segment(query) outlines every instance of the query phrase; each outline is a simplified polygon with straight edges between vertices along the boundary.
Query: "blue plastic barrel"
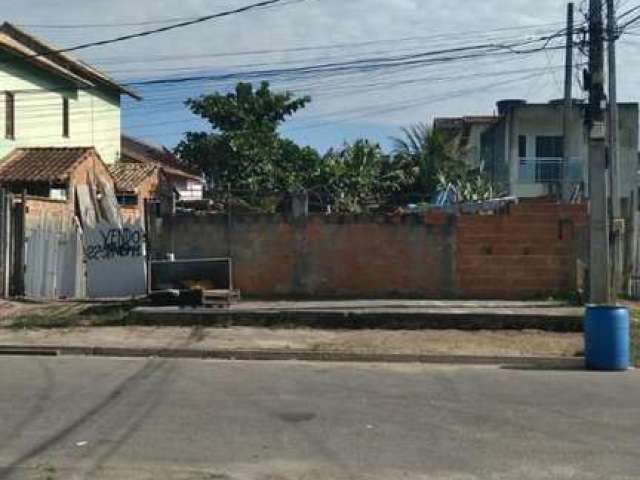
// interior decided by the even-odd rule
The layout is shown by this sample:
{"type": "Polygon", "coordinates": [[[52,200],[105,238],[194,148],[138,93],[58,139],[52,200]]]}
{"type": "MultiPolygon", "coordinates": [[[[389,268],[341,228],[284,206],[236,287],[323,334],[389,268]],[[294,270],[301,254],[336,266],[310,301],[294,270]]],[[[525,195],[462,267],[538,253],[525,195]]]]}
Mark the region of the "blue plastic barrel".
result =
{"type": "Polygon", "coordinates": [[[585,322],[585,360],[587,369],[606,371],[618,371],[627,370],[630,366],[630,318],[628,309],[620,306],[599,306],[587,306],[585,322]]]}

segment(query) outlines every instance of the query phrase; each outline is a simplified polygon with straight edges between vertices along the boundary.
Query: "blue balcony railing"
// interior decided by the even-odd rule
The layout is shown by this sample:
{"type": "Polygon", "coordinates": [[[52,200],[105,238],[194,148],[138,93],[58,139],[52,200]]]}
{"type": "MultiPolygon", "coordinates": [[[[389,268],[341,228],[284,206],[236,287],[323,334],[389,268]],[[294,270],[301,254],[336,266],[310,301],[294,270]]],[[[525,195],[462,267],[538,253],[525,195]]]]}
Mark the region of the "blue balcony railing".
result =
{"type": "MultiPolygon", "coordinates": [[[[519,163],[519,184],[542,184],[559,183],[563,181],[563,164],[564,160],[561,158],[522,158],[519,163]]],[[[583,169],[583,161],[579,158],[570,158],[568,164],[566,180],[570,183],[579,183],[584,180],[583,169]]]]}

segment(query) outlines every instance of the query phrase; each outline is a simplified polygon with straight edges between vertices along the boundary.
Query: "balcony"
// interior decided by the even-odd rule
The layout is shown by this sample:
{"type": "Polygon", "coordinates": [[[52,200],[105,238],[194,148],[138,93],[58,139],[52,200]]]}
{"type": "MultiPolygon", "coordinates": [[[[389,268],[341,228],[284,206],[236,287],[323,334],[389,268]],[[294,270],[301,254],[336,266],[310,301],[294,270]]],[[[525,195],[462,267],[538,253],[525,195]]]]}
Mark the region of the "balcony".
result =
{"type": "MultiPolygon", "coordinates": [[[[561,183],[563,180],[563,158],[521,158],[519,164],[519,169],[518,184],[524,185],[551,184],[561,183]]],[[[570,158],[567,170],[567,182],[572,184],[584,182],[582,158],[570,158]]]]}

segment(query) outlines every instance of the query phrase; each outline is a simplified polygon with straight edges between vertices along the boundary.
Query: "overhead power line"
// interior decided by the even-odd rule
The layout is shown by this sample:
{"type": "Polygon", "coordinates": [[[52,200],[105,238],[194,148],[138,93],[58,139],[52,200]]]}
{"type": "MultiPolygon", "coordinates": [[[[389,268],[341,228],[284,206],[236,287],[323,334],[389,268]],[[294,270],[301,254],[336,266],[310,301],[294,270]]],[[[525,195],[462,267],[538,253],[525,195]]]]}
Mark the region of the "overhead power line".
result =
{"type": "MultiPolygon", "coordinates": [[[[169,85],[200,82],[205,81],[223,81],[261,79],[268,80],[293,80],[301,78],[350,74],[365,73],[376,71],[396,71],[457,62],[470,61],[477,59],[518,54],[530,54],[541,51],[563,49],[564,45],[551,46],[547,45],[551,39],[562,36],[562,31],[554,35],[508,44],[486,43],[486,44],[427,51],[395,56],[376,56],[363,59],[356,59],[343,62],[324,63],[280,69],[246,70],[231,72],[209,73],[185,77],[166,77],[142,79],[138,81],[125,82],[125,85],[140,87],[158,85],[169,85]],[[524,47],[542,41],[546,42],[542,46],[524,47]]],[[[39,93],[42,89],[17,90],[17,93],[39,93]]]]}
{"type": "Polygon", "coordinates": [[[190,17],[178,17],[163,19],[152,20],[136,22],[124,22],[104,23],[82,24],[20,24],[21,27],[26,28],[51,29],[59,29],[63,30],[70,29],[105,28],[111,28],[144,26],[161,25],[179,22],[185,22],[195,20],[200,17],[192,16],[190,17]]]}
{"type": "Polygon", "coordinates": [[[624,18],[637,11],[640,10],[640,5],[639,5],[632,8],[621,14],[617,17],[618,22],[619,21],[624,18]]]}
{"type": "Polygon", "coordinates": [[[46,56],[58,53],[64,53],[76,51],[94,47],[102,46],[120,42],[149,36],[202,23],[215,19],[242,13],[252,10],[267,7],[285,1],[283,0],[263,0],[263,1],[234,9],[221,12],[200,17],[192,20],[184,21],[159,28],[121,36],[109,39],[82,44],[66,48],[54,50],[50,52],[42,54],[36,54],[32,57],[37,57],[46,56]]]}
{"type": "Polygon", "coordinates": [[[448,63],[449,62],[493,55],[518,54],[529,54],[546,50],[563,49],[564,46],[549,47],[548,43],[551,39],[556,38],[564,34],[562,31],[555,35],[511,44],[500,44],[492,43],[420,52],[406,55],[396,56],[375,57],[344,62],[338,62],[310,65],[290,68],[240,72],[182,77],[151,79],[124,83],[125,85],[139,87],[149,85],[184,83],[208,80],[227,80],[239,77],[260,77],[265,78],[277,75],[308,74],[349,71],[365,71],[391,67],[448,63]],[[545,40],[544,46],[518,50],[518,48],[545,40]],[[461,55],[441,56],[447,54],[463,54],[461,55]]]}

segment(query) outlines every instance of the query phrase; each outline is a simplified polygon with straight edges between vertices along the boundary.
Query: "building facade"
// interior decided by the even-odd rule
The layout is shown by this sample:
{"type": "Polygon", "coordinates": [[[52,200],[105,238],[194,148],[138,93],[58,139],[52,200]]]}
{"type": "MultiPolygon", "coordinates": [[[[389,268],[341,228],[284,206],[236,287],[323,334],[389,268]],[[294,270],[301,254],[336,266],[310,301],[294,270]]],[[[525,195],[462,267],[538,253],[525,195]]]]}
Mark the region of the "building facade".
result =
{"type": "Polygon", "coordinates": [[[31,147],[94,147],[104,162],[108,164],[116,162],[120,155],[121,122],[120,99],[123,94],[139,98],[135,93],[127,89],[94,68],[64,53],[60,53],[53,47],[6,22],[0,28],[0,75],[2,79],[0,90],[0,158],[5,158],[13,149],[31,147]]]}
{"type": "Polygon", "coordinates": [[[439,132],[447,143],[453,146],[456,151],[462,155],[464,160],[470,167],[477,168],[482,168],[482,157],[481,140],[484,133],[495,125],[498,121],[498,117],[494,116],[465,116],[463,117],[450,117],[436,118],[434,121],[434,129],[439,132]]]}
{"type": "Polygon", "coordinates": [[[181,165],[178,158],[171,152],[164,147],[147,142],[143,140],[123,135],[122,140],[122,148],[121,163],[145,165],[158,168],[162,173],[164,178],[171,186],[177,195],[177,200],[184,202],[199,201],[204,198],[205,180],[194,172],[188,171],[181,165]]]}
{"type": "MultiPolygon", "coordinates": [[[[551,102],[547,104],[533,104],[518,100],[498,101],[498,120],[481,135],[481,154],[485,169],[494,182],[502,186],[510,195],[522,198],[530,198],[560,195],[563,181],[571,191],[580,193],[588,196],[588,140],[585,119],[586,105],[575,101],[571,114],[567,157],[569,161],[565,164],[563,121],[564,108],[562,102],[551,102]]],[[[638,129],[638,103],[624,103],[619,105],[620,117],[620,136],[621,190],[622,198],[630,198],[638,185],[637,169],[639,140],[638,129]]]]}

